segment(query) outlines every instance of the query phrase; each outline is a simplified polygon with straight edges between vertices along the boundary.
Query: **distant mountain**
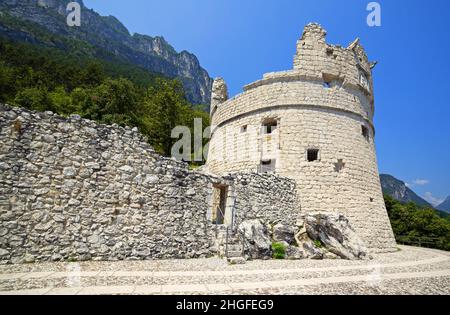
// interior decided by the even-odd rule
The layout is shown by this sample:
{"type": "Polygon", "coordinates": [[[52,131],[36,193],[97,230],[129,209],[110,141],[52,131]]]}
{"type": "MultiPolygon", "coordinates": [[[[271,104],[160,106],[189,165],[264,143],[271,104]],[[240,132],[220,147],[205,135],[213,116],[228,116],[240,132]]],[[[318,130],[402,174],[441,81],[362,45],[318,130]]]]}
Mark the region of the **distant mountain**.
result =
{"type": "Polygon", "coordinates": [[[416,193],[406,186],[405,182],[401,181],[390,175],[385,174],[381,174],[380,177],[383,193],[390,196],[399,201],[403,203],[413,202],[420,206],[424,206],[433,208],[433,206],[425,200],[417,195],[416,193]]]}
{"type": "Polygon", "coordinates": [[[144,68],[154,73],[160,73],[170,78],[179,78],[185,89],[187,99],[194,104],[209,104],[212,84],[212,80],[206,71],[201,66],[196,56],[186,51],[178,52],[162,37],[153,37],[137,34],[131,35],[125,26],[113,16],[102,16],[92,10],[85,7],[82,0],[78,0],[81,6],[81,27],[69,27],[66,22],[67,15],[66,7],[69,0],[0,0],[0,34],[13,40],[54,47],[61,49],[71,50],[75,47],[83,53],[106,59],[120,59],[144,68]]]}
{"type": "Polygon", "coordinates": [[[438,210],[443,211],[447,213],[450,213],[450,196],[448,197],[447,197],[445,201],[439,205],[437,207],[438,210]]]}

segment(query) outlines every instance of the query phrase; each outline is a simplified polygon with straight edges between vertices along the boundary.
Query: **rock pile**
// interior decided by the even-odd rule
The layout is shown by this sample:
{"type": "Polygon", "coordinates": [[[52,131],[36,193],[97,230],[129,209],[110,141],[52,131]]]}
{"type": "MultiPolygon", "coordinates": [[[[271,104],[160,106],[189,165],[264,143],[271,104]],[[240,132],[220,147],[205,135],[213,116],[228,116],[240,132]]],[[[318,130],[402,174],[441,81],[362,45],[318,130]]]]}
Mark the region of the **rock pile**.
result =
{"type": "Polygon", "coordinates": [[[356,260],[369,259],[368,249],[352,228],[348,220],[345,216],[338,214],[310,214],[305,216],[303,222],[299,225],[291,225],[277,224],[273,226],[267,225],[260,220],[248,220],[241,223],[238,229],[244,237],[244,247],[248,258],[255,259],[267,259],[273,256],[272,245],[276,243],[282,244],[285,249],[285,259],[339,259],[356,260]]]}

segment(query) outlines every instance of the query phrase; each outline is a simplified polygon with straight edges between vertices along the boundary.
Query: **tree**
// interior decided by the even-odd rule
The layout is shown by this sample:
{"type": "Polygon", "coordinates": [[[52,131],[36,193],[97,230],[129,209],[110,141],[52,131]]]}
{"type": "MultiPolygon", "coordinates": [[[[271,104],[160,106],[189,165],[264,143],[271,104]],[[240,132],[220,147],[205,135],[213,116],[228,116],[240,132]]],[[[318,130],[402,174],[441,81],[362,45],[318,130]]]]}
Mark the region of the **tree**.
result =
{"type": "Polygon", "coordinates": [[[33,110],[40,111],[48,111],[46,110],[54,111],[55,109],[51,99],[49,96],[48,91],[44,88],[29,88],[18,92],[14,100],[14,103],[22,107],[33,110]]]}
{"type": "Polygon", "coordinates": [[[389,196],[385,196],[385,202],[391,222],[394,233],[398,238],[409,241],[411,245],[424,245],[435,248],[450,250],[450,219],[441,218],[435,210],[430,208],[422,208],[413,203],[403,204],[389,196]]]}
{"type": "Polygon", "coordinates": [[[135,87],[129,80],[123,78],[115,80],[109,79],[88,93],[84,93],[86,98],[81,102],[81,112],[83,117],[99,121],[100,122],[110,124],[116,123],[123,126],[128,125],[136,125],[137,121],[138,105],[138,96],[135,87]]]}
{"type": "Polygon", "coordinates": [[[85,69],[82,70],[80,74],[79,81],[79,86],[90,87],[94,87],[102,83],[106,78],[103,67],[100,63],[90,61],[92,62],[89,62],[85,69]]]}
{"type": "Polygon", "coordinates": [[[2,93],[0,93],[0,101],[4,102],[14,97],[16,93],[16,89],[14,77],[14,72],[12,68],[6,66],[4,63],[0,62],[0,91],[2,91],[2,93]]]}
{"type": "MultiPolygon", "coordinates": [[[[202,128],[209,126],[209,115],[201,109],[206,107],[194,106],[186,100],[182,85],[179,81],[169,79],[150,73],[146,70],[114,59],[107,61],[82,53],[85,48],[74,43],[75,53],[54,48],[45,48],[28,44],[19,44],[0,38],[0,101],[38,111],[51,111],[66,116],[76,113],[85,118],[108,124],[116,123],[122,126],[138,127],[157,151],[165,155],[170,155],[172,146],[178,139],[171,139],[172,130],[177,126],[187,126],[194,137],[194,118],[202,118],[202,128]]],[[[187,154],[192,155],[194,151],[187,154]]]]}
{"type": "Polygon", "coordinates": [[[186,122],[187,116],[187,112],[189,108],[188,104],[184,97],[184,93],[180,82],[176,80],[165,80],[157,79],[155,86],[149,87],[145,97],[142,110],[140,114],[140,125],[144,133],[149,134],[151,143],[155,148],[159,152],[166,155],[170,155],[172,146],[176,140],[171,138],[171,131],[178,125],[182,125],[186,122]]]}
{"type": "Polygon", "coordinates": [[[49,93],[49,97],[53,106],[54,111],[60,114],[67,116],[77,111],[77,109],[73,104],[71,95],[65,91],[64,87],[60,86],[61,87],[58,87],[53,91],[49,93]]]}

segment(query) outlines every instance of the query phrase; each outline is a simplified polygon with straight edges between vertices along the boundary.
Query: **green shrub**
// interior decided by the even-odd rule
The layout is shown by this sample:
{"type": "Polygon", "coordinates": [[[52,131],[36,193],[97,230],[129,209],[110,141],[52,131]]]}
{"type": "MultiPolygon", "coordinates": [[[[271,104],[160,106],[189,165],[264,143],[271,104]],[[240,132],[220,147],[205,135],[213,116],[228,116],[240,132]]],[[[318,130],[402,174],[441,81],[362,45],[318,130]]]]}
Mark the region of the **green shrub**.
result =
{"type": "Polygon", "coordinates": [[[273,258],[276,259],[285,259],[286,251],[286,247],[284,244],[280,243],[274,243],[272,244],[273,258]]]}
{"type": "Polygon", "coordinates": [[[314,243],[315,247],[320,248],[324,247],[323,246],[322,242],[319,240],[315,240],[314,243]]]}
{"type": "Polygon", "coordinates": [[[77,262],[78,261],[76,257],[70,256],[67,260],[67,262],[77,262]]]}

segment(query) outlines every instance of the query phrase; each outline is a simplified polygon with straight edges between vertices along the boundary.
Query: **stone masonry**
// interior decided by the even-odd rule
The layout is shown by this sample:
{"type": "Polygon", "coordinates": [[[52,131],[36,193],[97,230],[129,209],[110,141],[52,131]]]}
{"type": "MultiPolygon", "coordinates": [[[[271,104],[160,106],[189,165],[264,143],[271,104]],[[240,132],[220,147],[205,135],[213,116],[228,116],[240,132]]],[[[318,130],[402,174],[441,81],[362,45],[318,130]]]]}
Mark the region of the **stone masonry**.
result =
{"type": "Polygon", "coordinates": [[[237,172],[268,172],[295,179],[298,191],[297,212],[302,214],[311,213],[337,213],[345,215],[369,248],[376,252],[385,252],[395,250],[395,240],[385,207],[380,183],[375,149],[374,106],[372,71],[375,64],[370,62],[358,39],[346,47],[336,46],[325,43],[326,32],[319,24],[308,24],[297,44],[293,70],[265,74],[263,79],[245,86],[243,94],[227,99],[226,85],[223,79],[218,79],[214,85],[211,108],[211,113],[213,129],[207,165],[210,172],[219,175],[237,172]]]}
{"type": "Polygon", "coordinates": [[[136,129],[100,125],[75,115],[65,118],[49,112],[39,113],[0,104],[0,264],[38,261],[97,260],[129,260],[207,257],[215,254],[214,241],[214,231],[211,214],[212,194],[216,185],[228,186],[227,206],[231,216],[239,211],[238,219],[258,217],[268,222],[277,222],[279,218],[296,220],[296,185],[292,180],[269,174],[237,174],[223,178],[188,170],[187,164],[163,157],[156,153],[136,129]]]}
{"type": "Polygon", "coordinates": [[[287,225],[295,225],[300,218],[297,209],[297,203],[296,184],[294,180],[268,174],[246,173],[238,173],[230,175],[233,180],[233,186],[235,193],[234,211],[236,215],[235,225],[240,225],[244,220],[260,219],[264,222],[274,225],[280,223],[287,225]]]}

